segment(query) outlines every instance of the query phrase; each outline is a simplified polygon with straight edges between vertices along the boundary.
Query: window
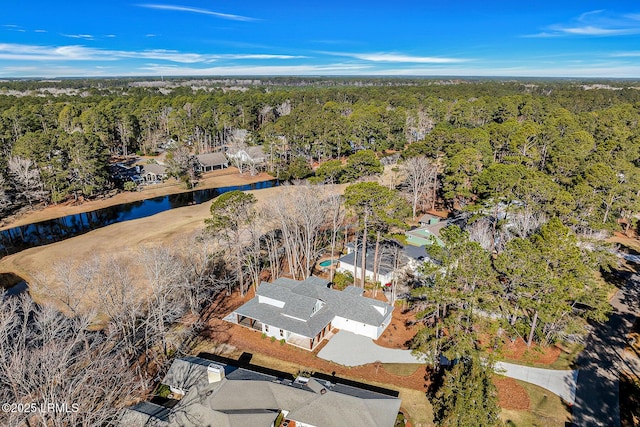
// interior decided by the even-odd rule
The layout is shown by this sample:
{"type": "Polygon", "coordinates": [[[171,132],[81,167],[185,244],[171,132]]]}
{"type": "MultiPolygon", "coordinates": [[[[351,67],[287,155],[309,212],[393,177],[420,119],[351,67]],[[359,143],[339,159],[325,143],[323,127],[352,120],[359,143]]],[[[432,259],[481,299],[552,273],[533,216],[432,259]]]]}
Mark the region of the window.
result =
{"type": "Polygon", "coordinates": [[[265,332],[269,332],[269,326],[268,325],[264,325],[265,329],[265,332]]]}
{"type": "Polygon", "coordinates": [[[280,329],[280,336],[283,337],[284,336],[284,332],[283,329],[280,329]]]}

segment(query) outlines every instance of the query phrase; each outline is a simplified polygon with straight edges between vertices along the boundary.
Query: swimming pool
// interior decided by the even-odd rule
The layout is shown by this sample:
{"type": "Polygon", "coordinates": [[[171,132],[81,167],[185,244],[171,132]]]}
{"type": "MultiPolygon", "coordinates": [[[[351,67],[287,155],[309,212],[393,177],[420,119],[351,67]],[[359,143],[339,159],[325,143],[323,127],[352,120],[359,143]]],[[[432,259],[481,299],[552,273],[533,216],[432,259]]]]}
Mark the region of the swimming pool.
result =
{"type": "Polygon", "coordinates": [[[337,261],[329,259],[328,259],[319,263],[320,266],[323,267],[328,267],[332,265],[332,264],[337,262],[337,261]]]}

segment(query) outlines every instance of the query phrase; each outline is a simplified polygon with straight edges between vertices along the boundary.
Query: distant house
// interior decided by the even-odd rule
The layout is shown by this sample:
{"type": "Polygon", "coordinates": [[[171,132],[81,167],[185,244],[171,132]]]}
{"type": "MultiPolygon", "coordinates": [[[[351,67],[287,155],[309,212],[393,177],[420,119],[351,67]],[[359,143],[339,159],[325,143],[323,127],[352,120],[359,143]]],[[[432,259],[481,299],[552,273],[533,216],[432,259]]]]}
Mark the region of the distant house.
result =
{"type": "Polygon", "coordinates": [[[312,276],[303,281],[280,278],[271,283],[263,282],[257,289],[255,297],[227,316],[225,320],[262,332],[267,336],[283,339],[288,343],[307,350],[313,350],[333,327],[375,339],[379,338],[391,321],[393,306],[377,300],[362,296],[363,290],[352,286],[342,291],[335,290],[328,287],[329,281],[312,276]]]}
{"type": "Polygon", "coordinates": [[[230,160],[234,161],[234,163],[239,162],[244,164],[257,165],[264,163],[266,160],[265,154],[262,146],[249,146],[242,149],[235,151],[228,151],[227,154],[230,160]]]}
{"type": "Polygon", "coordinates": [[[429,246],[435,243],[441,246],[445,246],[440,237],[440,231],[444,228],[449,225],[448,221],[440,216],[429,213],[427,213],[418,219],[420,227],[407,231],[405,234],[408,244],[415,246],[429,246]]]}
{"type": "Polygon", "coordinates": [[[437,224],[441,221],[446,219],[432,213],[425,213],[425,214],[421,216],[418,220],[420,226],[433,225],[437,224]]]}
{"type": "Polygon", "coordinates": [[[167,178],[167,168],[163,165],[152,163],[149,164],[139,165],[139,175],[143,182],[149,183],[153,183],[160,182],[167,178]]]}
{"type": "Polygon", "coordinates": [[[227,168],[229,167],[229,163],[225,155],[221,152],[212,153],[200,154],[195,157],[197,161],[201,172],[209,172],[214,170],[227,168]]]}
{"type": "Polygon", "coordinates": [[[201,426],[234,427],[239,426],[262,427],[298,426],[303,427],[394,427],[401,401],[396,396],[340,383],[336,377],[330,381],[316,378],[294,378],[288,374],[271,371],[266,373],[249,368],[242,368],[227,364],[195,357],[188,357],[175,360],[162,383],[173,389],[185,383],[191,384],[184,395],[177,395],[181,400],[173,400],[171,408],[147,402],[124,409],[118,424],[123,427],[152,426],[168,426],[190,427],[201,426]]]}
{"type": "Polygon", "coordinates": [[[259,167],[265,163],[266,159],[262,146],[244,146],[241,148],[233,147],[228,150],[226,154],[233,165],[238,168],[241,175],[246,167],[250,171],[251,175],[255,175],[259,167]]]}
{"type": "MultiPolygon", "coordinates": [[[[424,246],[403,245],[399,243],[392,243],[385,245],[381,245],[379,249],[378,258],[377,281],[384,285],[391,282],[398,276],[409,270],[413,271],[417,269],[418,265],[428,259],[424,246]]],[[[361,277],[362,252],[360,250],[356,251],[353,244],[348,244],[347,249],[348,253],[340,258],[337,266],[336,271],[344,273],[349,273],[353,275],[357,278],[361,277]]],[[[374,268],[375,250],[371,246],[367,251],[365,263],[365,277],[369,280],[373,280],[374,276],[374,268]]]]}

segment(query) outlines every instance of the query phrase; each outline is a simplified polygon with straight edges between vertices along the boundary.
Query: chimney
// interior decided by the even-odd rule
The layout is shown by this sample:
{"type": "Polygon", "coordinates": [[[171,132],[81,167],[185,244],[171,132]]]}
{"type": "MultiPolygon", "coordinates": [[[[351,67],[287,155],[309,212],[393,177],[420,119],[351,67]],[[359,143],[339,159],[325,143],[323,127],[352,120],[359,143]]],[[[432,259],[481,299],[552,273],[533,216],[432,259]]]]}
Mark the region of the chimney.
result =
{"type": "Polygon", "coordinates": [[[219,382],[223,380],[225,376],[224,366],[219,365],[215,364],[209,364],[207,370],[208,382],[209,384],[219,382]]]}

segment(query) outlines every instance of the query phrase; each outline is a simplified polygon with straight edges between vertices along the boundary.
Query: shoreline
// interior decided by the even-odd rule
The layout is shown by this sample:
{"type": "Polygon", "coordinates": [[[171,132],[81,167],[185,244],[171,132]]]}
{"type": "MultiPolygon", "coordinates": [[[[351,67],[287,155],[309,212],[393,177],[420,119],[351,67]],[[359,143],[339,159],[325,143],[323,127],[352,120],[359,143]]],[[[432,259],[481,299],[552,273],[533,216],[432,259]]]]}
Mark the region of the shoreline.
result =
{"type": "Polygon", "coordinates": [[[240,175],[236,168],[223,169],[225,173],[209,173],[199,180],[195,188],[191,189],[184,188],[184,184],[173,179],[167,183],[149,186],[140,191],[130,192],[122,191],[111,197],[91,200],[72,204],[68,202],[63,204],[50,205],[40,209],[30,211],[13,218],[9,218],[8,222],[0,226],[0,231],[39,222],[76,214],[84,213],[104,208],[168,195],[184,193],[195,190],[200,190],[250,184],[273,180],[274,177],[264,172],[258,174],[254,176],[247,174],[240,175]]]}

